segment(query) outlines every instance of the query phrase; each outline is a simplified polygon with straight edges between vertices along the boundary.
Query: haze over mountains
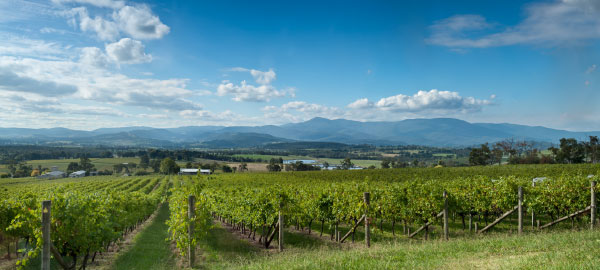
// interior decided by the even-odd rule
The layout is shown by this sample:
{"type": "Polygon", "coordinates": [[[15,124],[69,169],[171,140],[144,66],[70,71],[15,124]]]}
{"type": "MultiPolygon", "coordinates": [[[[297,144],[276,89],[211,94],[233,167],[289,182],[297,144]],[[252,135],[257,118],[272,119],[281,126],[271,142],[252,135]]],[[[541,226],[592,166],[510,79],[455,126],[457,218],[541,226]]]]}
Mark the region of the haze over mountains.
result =
{"type": "Polygon", "coordinates": [[[63,128],[37,129],[17,128],[0,128],[0,143],[18,143],[92,145],[150,147],[197,147],[216,148],[263,147],[275,143],[300,141],[323,142],[332,142],[349,144],[450,146],[451,147],[470,146],[488,142],[494,142],[509,138],[547,143],[558,143],[559,139],[565,137],[586,140],[589,135],[600,136],[600,131],[588,132],[575,132],[542,127],[511,124],[472,123],[452,118],[414,119],[392,122],[361,122],[342,119],[332,120],[321,118],[314,118],[308,121],[277,126],[273,125],[257,126],[191,126],[174,128],[129,127],[115,128],[102,128],[91,131],[74,130],[63,128]]]}

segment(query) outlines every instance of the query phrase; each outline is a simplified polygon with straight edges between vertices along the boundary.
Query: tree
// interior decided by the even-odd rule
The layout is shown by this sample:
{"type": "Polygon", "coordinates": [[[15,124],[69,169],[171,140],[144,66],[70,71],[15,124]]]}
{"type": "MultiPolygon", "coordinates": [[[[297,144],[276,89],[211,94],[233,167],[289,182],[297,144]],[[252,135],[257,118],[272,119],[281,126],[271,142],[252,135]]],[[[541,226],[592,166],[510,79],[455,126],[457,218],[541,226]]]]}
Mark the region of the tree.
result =
{"type": "Polygon", "coordinates": [[[271,158],[268,165],[266,166],[268,171],[271,172],[277,172],[281,171],[282,167],[279,164],[279,159],[271,158]]]}
{"type": "Polygon", "coordinates": [[[586,145],[586,149],[587,155],[590,161],[590,163],[597,163],[600,157],[600,145],[598,136],[589,136],[589,141],[586,145]]]}
{"type": "Polygon", "coordinates": [[[560,148],[552,147],[548,149],[551,150],[555,156],[556,161],[559,163],[583,163],[585,159],[585,146],[577,141],[576,139],[572,138],[567,139],[563,137],[560,141],[560,148]]]}
{"type": "Polygon", "coordinates": [[[178,172],[179,172],[179,167],[174,160],[168,157],[162,160],[160,164],[160,172],[164,174],[174,174],[178,172]]]}
{"type": "Polygon", "coordinates": [[[390,165],[392,161],[389,159],[386,158],[381,161],[381,168],[386,169],[390,168],[390,165]]]}
{"type": "Polygon", "coordinates": [[[488,165],[491,159],[491,151],[489,148],[487,142],[486,144],[482,144],[481,147],[472,149],[469,156],[469,161],[470,165],[475,165],[473,166],[482,165],[488,165]]]}
{"type": "Polygon", "coordinates": [[[345,158],[342,162],[341,166],[343,170],[344,169],[347,170],[355,166],[354,165],[353,163],[352,163],[350,158],[345,158]]]}
{"type": "Polygon", "coordinates": [[[247,163],[243,162],[239,165],[238,170],[238,171],[243,172],[248,170],[247,165],[247,163]]]}
{"type": "Polygon", "coordinates": [[[322,164],[323,168],[328,169],[330,165],[327,161],[324,161],[322,164]]]}
{"type": "Polygon", "coordinates": [[[86,175],[89,175],[90,172],[94,170],[95,170],[95,165],[92,164],[90,159],[86,156],[82,156],[84,157],[80,157],[79,168],[80,170],[84,170],[86,171],[86,175]]]}
{"type": "Polygon", "coordinates": [[[79,163],[75,162],[70,162],[67,167],[67,173],[69,174],[73,172],[81,170],[80,167],[79,163]]]}
{"type": "Polygon", "coordinates": [[[225,164],[223,164],[222,167],[222,171],[225,173],[229,173],[233,172],[233,170],[229,165],[225,164]]]}
{"type": "Polygon", "coordinates": [[[140,162],[139,166],[143,169],[145,170],[149,166],[150,162],[149,156],[145,154],[140,156],[140,162]]]}
{"type": "Polygon", "coordinates": [[[160,168],[161,162],[159,159],[152,159],[149,164],[151,168],[152,168],[154,173],[156,173],[160,172],[160,168]]]}
{"type": "Polygon", "coordinates": [[[495,144],[492,149],[491,152],[492,163],[498,163],[498,165],[501,165],[503,156],[503,151],[501,147],[497,144],[495,144]]]}

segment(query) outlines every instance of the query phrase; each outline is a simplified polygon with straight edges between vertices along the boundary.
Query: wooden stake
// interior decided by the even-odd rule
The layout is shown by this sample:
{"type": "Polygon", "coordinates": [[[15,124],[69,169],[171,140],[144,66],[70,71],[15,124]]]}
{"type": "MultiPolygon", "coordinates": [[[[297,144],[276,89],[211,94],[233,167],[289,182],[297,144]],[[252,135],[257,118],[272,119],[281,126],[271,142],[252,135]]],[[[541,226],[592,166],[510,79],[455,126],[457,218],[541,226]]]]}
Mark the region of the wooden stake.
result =
{"type": "Polygon", "coordinates": [[[592,181],[591,184],[591,198],[590,213],[590,217],[591,221],[590,226],[591,229],[594,229],[594,223],[596,219],[596,200],[595,191],[596,181],[592,181]]]}
{"type": "MultiPolygon", "coordinates": [[[[533,209],[531,209],[531,225],[533,230],[535,227],[534,228],[535,224],[535,213],[533,209]]],[[[535,187],[535,182],[533,182],[532,185],[532,187],[535,187]]]]}
{"type": "Polygon", "coordinates": [[[473,215],[471,212],[469,215],[469,232],[473,231],[472,230],[473,220],[473,215]]]}
{"type": "Polygon", "coordinates": [[[486,226],[482,229],[481,230],[477,230],[478,221],[477,223],[476,221],[475,231],[478,233],[482,233],[491,228],[501,221],[507,217],[515,211],[517,211],[519,206],[517,205],[512,209],[502,215],[493,222],[486,226]]]}
{"type": "Polygon", "coordinates": [[[443,194],[444,200],[443,220],[443,227],[444,235],[444,239],[447,240],[449,239],[448,234],[448,203],[447,192],[444,190],[443,194]]]}
{"type": "Polygon", "coordinates": [[[520,185],[518,188],[518,233],[520,236],[523,232],[523,193],[522,188],[520,185]]]}
{"type": "Polygon", "coordinates": [[[364,202],[366,207],[365,212],[365,242],[367,247],[370,247],[370,220],[368,212],[369,212],[370,200],[370,193],[368,192],[364,192],[364,202]]]}
{"type": "Polygon", "coordinates": [[[280,209],[279,213],[278,226],[279,226],[278,245],[278,250],[279,252],[283,251],[283,241],[284,237],[283,230],[284,226],[283,216],[280,209]]]}
{"type": "Polygon", "coordinates": [[[41,261],[42,262],[41,269],[44,270],[50,270],[50,259],[51,245],[52,245],[50,236],[51,230],[51,201],[47,200],[42,202],[42,231],[43,243],[41,261]]]}
{"type": "Polygon", "coordinates": [[[563,221],[570,218],[580,215],[586,212],[591,210],[591,206],[589,206],[584,209],[571,214],[563,217],[551,222],[540,227],[540,229],[542,229],[546,228],[563,221]]]}
{"type": "Polygon", "coordinates": [[[191,194],[188,198],[188,221],[189,219],[188,235],[190,239],[190,245],[188,246],[188,250],[189,258],[188,265],[191,269],[192,268],[195,262],[195,248],[191,243],[194,236],[195,228],[194,229],[195,207],[195,196],[191,194]]]}
{"type": "Polygon", "coordinates": [[[344,241],[349,235],[354,233],[354,231],[361,222],[365,219],[365,215],[363,215],[355,224],[353,228],[346,233],[340,240],[341,243],[345,242],[344,241]]]}

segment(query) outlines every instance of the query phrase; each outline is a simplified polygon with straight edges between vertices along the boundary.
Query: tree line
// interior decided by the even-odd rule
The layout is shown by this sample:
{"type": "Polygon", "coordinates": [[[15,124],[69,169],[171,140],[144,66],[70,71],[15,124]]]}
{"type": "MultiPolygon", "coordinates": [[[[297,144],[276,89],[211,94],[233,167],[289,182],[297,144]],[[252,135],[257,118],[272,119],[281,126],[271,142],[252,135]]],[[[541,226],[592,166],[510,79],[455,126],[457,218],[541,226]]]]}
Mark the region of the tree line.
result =
{"type": "Polygon", "coordinates": [[[599,137],[590,135],[588,141],[579,141],[573,138],[561,138],[558,147],[549,147],[545,153],[536,148],[534,142],[524,141],[517,141],[513,139],[507,139],[496,143],[491,146],[487,143],[481,145],[480,147],[472,148],[469,157],[469,165],[482,165],[501,164],[506,158],[507,164],[549,164],[558,163],[565,164],[588,163],[597,163],[600,159],[600,150],[599,137]]]}

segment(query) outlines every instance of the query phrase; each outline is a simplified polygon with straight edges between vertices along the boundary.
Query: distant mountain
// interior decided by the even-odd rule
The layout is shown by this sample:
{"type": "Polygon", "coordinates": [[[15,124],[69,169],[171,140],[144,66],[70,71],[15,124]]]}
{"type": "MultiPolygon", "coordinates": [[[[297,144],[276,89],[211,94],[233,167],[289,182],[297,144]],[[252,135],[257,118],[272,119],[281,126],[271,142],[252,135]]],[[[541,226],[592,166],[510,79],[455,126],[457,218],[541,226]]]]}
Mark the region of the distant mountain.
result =
{"type": "Polygon", "coordinates": [[[292,140],[275,137],[271,135],[258,133],[221,133],[213,139],[204,142],[200,145],[207,148],[242,148],[257,147],[264,146],[268,144],[275,143],[289,142],[292,140]]]}
{"type": "Polygon", "coordinates": [[[129,146],[176,147],[232,148],[247,147],[281,148],[286,146],[297,147],[303,142],[316,146],[325,147],[329,144],[314,144],[318,142],[349,144],[399,145],[413,144],[418,145],[458,147],[475,145],[487,142],[491,143],[509,138],[534,141],[544,144],[558,143],[559,139],[565,137],[586,140],[589,135],[600,136],[600,132],[574,132],[543,127],[511,124],[473,123],[451,118],[413,119],[391,122],[363,122],[340,119],[333,120],[322,118],[315,118],[308,121],[277,126],[273,125],[259,126],[235,126],[231,127],[213,126],[190,126],[175,128],[127,127],[115,128],[103,128],[91,131],[74,130],[63,128],[37,129],[15,128],[0,128],[0,142],[20,143],[129,146]]]}

